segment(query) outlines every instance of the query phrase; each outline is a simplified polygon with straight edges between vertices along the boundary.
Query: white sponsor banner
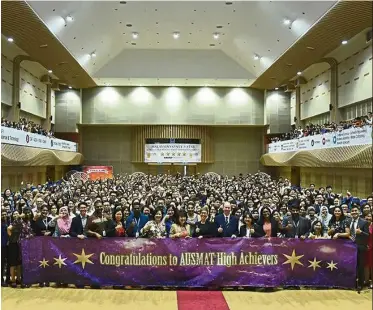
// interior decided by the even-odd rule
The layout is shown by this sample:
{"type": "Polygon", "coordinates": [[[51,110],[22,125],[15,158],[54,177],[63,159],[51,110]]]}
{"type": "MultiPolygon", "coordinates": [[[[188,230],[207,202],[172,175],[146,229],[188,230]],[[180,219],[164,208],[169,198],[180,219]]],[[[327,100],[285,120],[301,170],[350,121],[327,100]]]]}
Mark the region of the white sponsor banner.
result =
{"type": "Polygon", "coordinates": [[[9,144],[23,146],[48,149],[58,150],[73,152],[77,152],[77,144],[73,142],[54,138],[50,138],[39,134],[30,133],[12,128],[6,127],[1,126],[1,143],[5,144],[9,144]]]}
{"type": "Polygon", "coordinates": [[[351,128],[338,132],[327,133],[318,135],[310,136],[302,138],[272,143],[268,144],[268,153],[273,153],[288,152],[304,150],[312,150],[328,148],[340,147],[357,145],[361,145],[372,144],[372,126],[365,126],[358,128],[351,128]]]}
{"type": "Polygon", "coordinates": [[[160,144],[145,144],[145,162],[150,163],[196,163],[201,162],[201,144],[186,144],[172,143],[164,144],[158,143],[160,144]]]}

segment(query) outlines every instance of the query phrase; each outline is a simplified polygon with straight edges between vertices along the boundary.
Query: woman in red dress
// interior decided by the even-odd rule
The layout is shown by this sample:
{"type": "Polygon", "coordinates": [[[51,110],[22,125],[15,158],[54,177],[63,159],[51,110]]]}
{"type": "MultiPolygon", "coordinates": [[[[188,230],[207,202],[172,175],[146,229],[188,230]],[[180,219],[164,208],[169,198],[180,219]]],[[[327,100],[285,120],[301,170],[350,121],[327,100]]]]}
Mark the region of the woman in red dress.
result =
{"type": "Polygon", "coordinates": [[[365,277],[370,289],[372,289],[373,287],[373,236],[373,229],[372,214],[370,213],[365,216],[365,220],[369,223],[369,230],[368,249],[366,255],[366,266],[365,273],[366,277],[365,277]]]}

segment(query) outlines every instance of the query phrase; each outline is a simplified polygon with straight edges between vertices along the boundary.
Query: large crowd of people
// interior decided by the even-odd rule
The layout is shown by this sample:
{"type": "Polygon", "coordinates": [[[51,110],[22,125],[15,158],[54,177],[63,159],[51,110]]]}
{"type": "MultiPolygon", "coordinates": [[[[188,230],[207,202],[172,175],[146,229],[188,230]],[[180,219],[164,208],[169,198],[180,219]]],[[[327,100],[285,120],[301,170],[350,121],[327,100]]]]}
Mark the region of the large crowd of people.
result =
{"type": "Polygon", "coordinates": [[[311,239],[350,239],[357,243],[359,251],[358,275],[359,287],[366,285],[372,286],[372,273],[373,261],[372,252],[373,228],[372,223],[373,195],[362,199],[355,197],[349,191],[344,195],[333,192],[332,186],[316,188],[313,183],[307,188],[293,187],[287,179],[280,178],[276,180],[261,171],[255,174],[241,175],[230,178],[211,173],[204,175],[187,176],[177,175],[117,175],[112,179],[91,181],[75,180],[71,178],[54,183],[40,184],[35,186],[29,183],[16,192],[6,188],[1,198],[2,211],[1,215],[2,263],[2,284],[14,287],[22,283],[22,264],[20,252],[20,240],[37,236],[45,236],[59,238],[100,238],[121,237],[144,238],[208,238],[212,237],[243,238],[270,238],[268,237],[311,239]]]}
{"type": "Polygon", "coordinates": [[[43,128],[40,124],[37,124],[32,121],[25,119],[27,118],[22,118],[17,122],[13,122],[6,119],[2,117],[1,122],[1,126],[7,127],[32,133],[37,134],[43,135],[51,138],[55,136],[54,135],[53,131],[48,131],[43,128]]]}
{"type": "Polygon", "coordinates": [[[323,125],[314,124],[310,123],[304,128],[300,127],[296,128],[294,125],[290,132],[282,134],[278,136],[269,138],[271,143],[275,142],[284,141],[295,139],[322,134],[330,132],[336,132],[345,130],[351,128],[356,128],[366,126],[372,126],[373,116],[372,112],[369,112],[366,116],[360,117],[350,120],[342,121],[338,124],[333,122],[323,124],[323,125]]]}

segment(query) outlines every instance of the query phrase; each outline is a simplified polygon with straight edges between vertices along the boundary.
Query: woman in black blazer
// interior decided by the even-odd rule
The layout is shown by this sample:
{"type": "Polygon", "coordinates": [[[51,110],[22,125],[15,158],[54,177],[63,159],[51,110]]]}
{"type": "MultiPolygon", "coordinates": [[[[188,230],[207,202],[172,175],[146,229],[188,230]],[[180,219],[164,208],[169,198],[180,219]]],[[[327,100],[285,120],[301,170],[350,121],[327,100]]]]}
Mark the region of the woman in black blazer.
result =
{"type": "Polygon", "coordinates": [[[257,234],[261,237],[277,237],[279,230],[279,223],[273,218],[271,210],[267,207],[263,207],[261,210],[260,214],[260,218],[257,224],[257,234]]]}
{"type": "Polygon", "coordinates": [[[204,207],[201,211],[201,220],[197,222],[196,222],[194,234],[193,236],[195,237],[202,238],[210,238],[215,236],[215,228],[216,230],[215,224],[210,222],[208,219],[208,207],[204,207]]]}
{"type": "Polygon", "coordinates": [[[244,238],[259,237],[258,232],[257,234],[258,229],[257,225],[254,222],[254,220],[251,214],[252,213],[247,212],[243,217],[243,221],[244,225],[243,224],[240,228],[239,236],[244,238]]]}

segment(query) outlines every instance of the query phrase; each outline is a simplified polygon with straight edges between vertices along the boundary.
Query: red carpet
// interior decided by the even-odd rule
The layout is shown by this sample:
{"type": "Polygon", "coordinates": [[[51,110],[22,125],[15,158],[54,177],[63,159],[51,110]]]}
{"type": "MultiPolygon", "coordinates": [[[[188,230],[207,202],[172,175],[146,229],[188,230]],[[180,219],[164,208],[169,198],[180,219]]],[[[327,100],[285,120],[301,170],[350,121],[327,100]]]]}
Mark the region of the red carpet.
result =
{"type": "Polygon", "coordinates": [[[204,291],[206,292],[200,291],[177,291],[178,310],[229,310],[227,303],[222,293],[218,291],[204,291]]]}

